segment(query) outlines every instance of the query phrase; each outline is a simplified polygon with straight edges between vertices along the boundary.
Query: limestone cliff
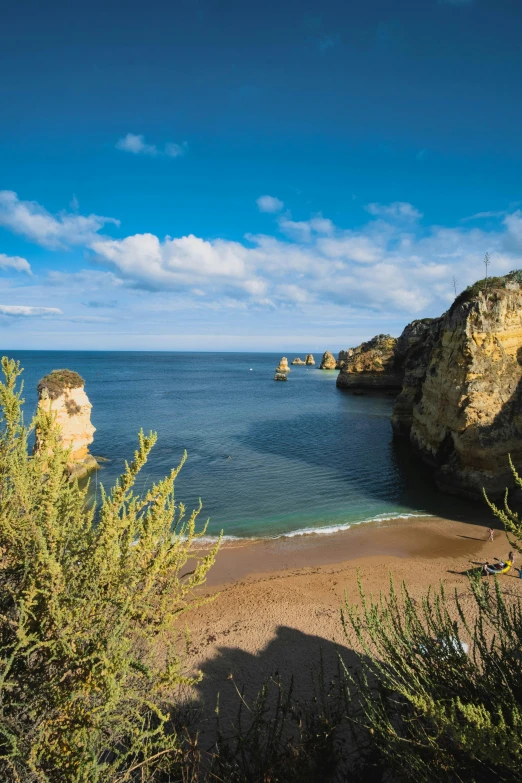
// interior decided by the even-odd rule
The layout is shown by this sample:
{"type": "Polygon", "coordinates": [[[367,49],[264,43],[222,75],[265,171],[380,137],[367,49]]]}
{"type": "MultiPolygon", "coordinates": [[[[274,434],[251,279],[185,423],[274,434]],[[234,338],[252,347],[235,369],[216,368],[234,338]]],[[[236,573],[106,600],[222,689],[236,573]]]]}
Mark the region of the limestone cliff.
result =
{"type": "MultiPolygon", "coordinates": [[[[78,477],[97,467],[96,459],[89,453],[88,447],[92,443],[95,429],[90,420],[90,415],[92,406],[84,389],[84,380],[75,372],[68,370],[55,370],[38,382],[38,406],[53,413],[61,433],[61,440],[66,449],[70,449],[70,456],[69,467],[72,476],[78,477]]],[[[37,432],[35,449],[39,449],[39,441],[37,432]]]]}
{"type": "Polygon", "coordinates": [[[337,367],[337,361],[333,355],[330,351],[326,351],[323,355],[320,365],[319,369],[324,370],[335,370],[337,367]]]}
{"type": "Polygon", "coordinates": [[[424,337],[406,354],[404,384],[395,406],[392,422],[396,434],[407,436],[424,461],[434,466],[436,482],[444,490],[472,497],[481,496],[483,486],[492,496],[499,494],[512,483],[508,462],[509,453],[518,469],[522,469],[522,271],[499,278],[480,281],[458,297],[448,312],[428,326],[424,337]]]}
{"type": "Polygon", "coordinates": [[[315,365],[315,360],[313,355],[309,353],[309,354],[306,355],[305,362],[306,365],[315,365]]]}
{"type": "Polygon", "coordinates": [[[415,353],[416,347],[423,344],[432,319],[426,319],[422,321],[414,321],[406,327],[399,338],[395,338],[387,334],[381,334],[355,348],[340,352],[338,363],[340,371],[337,381],[338,388],[388,390],[398,390],[402,388],[407,357],[415,353]]]}

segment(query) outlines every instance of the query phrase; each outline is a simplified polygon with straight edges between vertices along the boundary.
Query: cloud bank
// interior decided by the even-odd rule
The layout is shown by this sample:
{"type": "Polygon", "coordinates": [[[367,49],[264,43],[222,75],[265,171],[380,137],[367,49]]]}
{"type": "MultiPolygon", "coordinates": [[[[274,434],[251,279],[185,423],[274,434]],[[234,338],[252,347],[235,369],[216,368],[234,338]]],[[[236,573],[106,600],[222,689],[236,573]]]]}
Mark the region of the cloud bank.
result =
{"type": "MultiPolygon", "coordinates": [[[[395,315],[406,321],[416,316],[441,313],[454,298],[453,276],[460,290],[484,274],[483,259],[486,250],[490,254],[492,274],[502,274],[522,265],[522,211],[515,210],[496,220],[493,230],[461,224],[456,227],[426,226],[418,209],[408,202],[371,203],[366,206],[367,217],[357,228],[343,228],[319,213],[304,220],[294,220],[288,210],[282,214],[283,203],[271,196],[259,197],[258,206],[273,215],[273,233],[247,234],[240,240],[208,239],[194,235],[160,237],[148,232],[113,238],[105,232],[120,223],[114,218],[66,213],[53,215],[35,202],[22,201],[9,190],[0,192],[0,224],[45,247],[74,247],[82,244],[95,269],[77,271],[72,274],[54,271],[48,275],[47,286],[68,286],[95,291],[118,287],[119,291],[149,291],[158,297],[176,295],[176,306],[186,311],[199,308],[294,309],[304,317],[330,305],[344,310],[395,315]]],[[[20,271],[26,271],[23,260],[14,257],[20,271]]],[[[149,313],[154,309],[153,300],[149,299],[149,313]]]]}

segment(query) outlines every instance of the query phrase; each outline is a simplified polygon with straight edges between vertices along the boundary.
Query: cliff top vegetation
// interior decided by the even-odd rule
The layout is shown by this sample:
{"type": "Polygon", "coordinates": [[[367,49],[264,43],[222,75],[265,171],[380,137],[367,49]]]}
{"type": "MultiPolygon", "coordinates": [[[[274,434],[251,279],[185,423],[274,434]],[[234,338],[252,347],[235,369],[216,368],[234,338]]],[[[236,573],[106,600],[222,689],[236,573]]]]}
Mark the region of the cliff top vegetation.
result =
{"type": "Polygon", "coordinates": [[[483,278],[477,281],[462,291],[455,299],[450,309],[452,310],[478,296],[481,291],[491,291],[495,289],[504,289],[509,282],[516,282],[522,284],[522,270],[514,270],[503,276],[483,278]]]}
{"type": "Polygon", "coordinates": [[[45,389],[49,398],[54,400],[61,396],[64,392],[65,388],[73,389],[83,387],[85,382],[84,380],[77,372],[66,369],[58,369],[53,371],[40,380],[37,386],[39,397],[42,397],[45,389]]]}

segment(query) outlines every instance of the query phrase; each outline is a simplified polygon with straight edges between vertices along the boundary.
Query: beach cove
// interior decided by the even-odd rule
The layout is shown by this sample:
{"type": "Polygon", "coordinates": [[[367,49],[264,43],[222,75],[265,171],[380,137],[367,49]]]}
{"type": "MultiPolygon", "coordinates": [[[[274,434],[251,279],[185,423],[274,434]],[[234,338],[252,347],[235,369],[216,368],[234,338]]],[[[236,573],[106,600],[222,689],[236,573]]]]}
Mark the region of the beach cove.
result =
{"type": "MultiPolygon", "coordinates": [[[[456,592],[463,608],[473,611],[474,603],[468,588],[467,572],[487,560],[508,555],[509,544],[503,530],[495,529],[493,542],[487,542],[487,530],[493,517],[485,508],[476,519],[457,520],[438,517],[401,519],[366,525],[329,535],[311,535],[273,540],[224,543],[202,591],[214,599],[187,616],[186,622],[190,632],[190,663],[204,674],[203,684],[196,689],[208,708],[214,708],[219,693],[221,714],[232,723],[238,706],[236,687],[245,688],[245,696],[253,698],[264,682],[277,673],[288,683],[288,677],[293,674],[297,691],[306,698],[311,696],[312,679],[317,673],[322,657],[326,678],[335,676],[339,653],[348,662],[352,661],[351,643],[344,635],[340,611],[346,598],[349,604],[360,604],[358,576],[367,596],[389,593],[390,575],[397,589],[404,581],[411,596],[420,603],[430,588],[436,589],[442,584],[452,602],[456,592]]],[[[509,594],[522,596],[522,583],[515,569],[501,578],[501,588],[509,594]]]]}

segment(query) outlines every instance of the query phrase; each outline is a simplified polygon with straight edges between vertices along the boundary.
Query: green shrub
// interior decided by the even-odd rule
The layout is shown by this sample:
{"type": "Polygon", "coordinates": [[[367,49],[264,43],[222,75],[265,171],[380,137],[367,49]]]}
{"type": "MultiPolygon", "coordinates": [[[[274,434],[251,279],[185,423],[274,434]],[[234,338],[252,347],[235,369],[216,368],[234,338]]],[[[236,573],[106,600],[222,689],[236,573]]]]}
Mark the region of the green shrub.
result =
{"type": "MultiPolygon", "coordinates": [[[[405,585],[397,595],[392,583],[389,595],[378,600],[367,600],[360,586],[362,608],[347,605],[343,616],[347,639],[355,638],[361,651],[358,672],[348,675],[349,683],[361,693],[362,713],[350,718],[370,739],[374,763],[386,767],[389,781],[437,782],[442,780],[478,783],[489,781],[520,781],[522,760],[522,605],[520,593],[502,592],[502,577],[482,578],[479,569],[469,575],[473,606],[463,605],[458,595],[447,597],[443,588],[429,593],[420,606],[410,596],[405,585]],[[469,655],[460,644],[464,639],[470,643],[469,655]]],[[[504,512],[490,504],[493,511],[505,524],[511,544],[521,552],[522,521],[506,504],[504,512]]],[[[517,484],[522,487],[522,481],[513,469],[517,484]]]]}
{"type": "Polygon", "coordinates": [[[197,508],[187,518],[183,504],[175,502],[174,483],[183,462],[142,496],[135,495],[132,488],[157,438],[140,432],[134,459],[109,493],[102,489],[99,512],[87,504],[88,490],[69,480],[67,458],[51,415],[40,410],[30,427],[23,426],[21,393],[18,389],[19,365],[5,358],[1,360],[6,382],[0,384],[0,767],[0,779],[6,783],[106,783],[153,779],[156,763],[166,755],[180,755],[180,738],[172,731],[170,698],[178,684],[191,681],[173,644],[172,624],[197,602],[192,590],[202,583],[214,559],[217,546],[206,556],[193,559],[190,543],[204,532],[196,533],[197,508]],[[32,457],[28,452],[28,435],[36,425],[44,447],[32,457]]]}
{"type": "Polygon", "coordinates": [[[54,370],[39,381],[37,386],[37,390],[40,397],[46,393],[49,398],[53,400],[61,396],[66,388],[74,389],[84,386],[85,381],[77,372],[65,369],[54,370]]]}

